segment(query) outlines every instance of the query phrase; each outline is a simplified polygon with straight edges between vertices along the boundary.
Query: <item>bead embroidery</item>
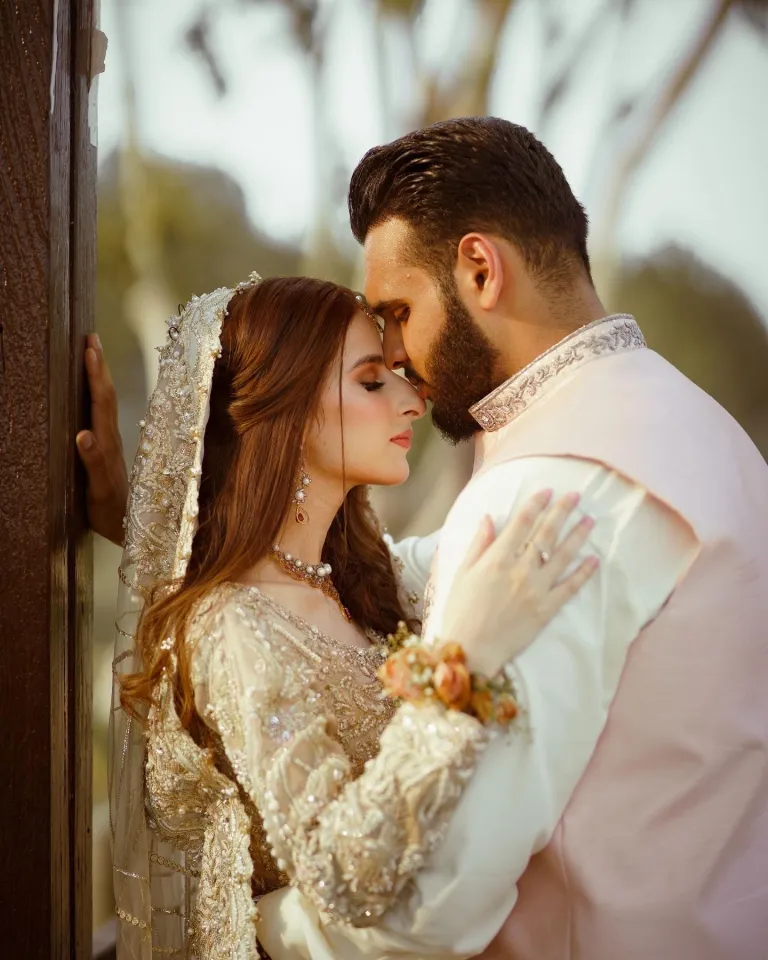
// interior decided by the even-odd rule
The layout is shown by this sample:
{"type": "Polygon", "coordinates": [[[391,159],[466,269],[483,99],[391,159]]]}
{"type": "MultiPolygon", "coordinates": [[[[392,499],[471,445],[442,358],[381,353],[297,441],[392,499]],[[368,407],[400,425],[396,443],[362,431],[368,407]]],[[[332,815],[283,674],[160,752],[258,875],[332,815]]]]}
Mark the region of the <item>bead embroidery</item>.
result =
{"type": "Polygon", "coordinates": [[[565,338],[470,408],[469,412],[484,430],[492,432],[506,425],[536,400],[554,379],[567,370],[571,370],[604,354],[637,349],[646,347],[645,338],[633,317],[623,314],[608,317],[586,325],[565,338]]]}
{"type": "Polygon", "coordinates": [[[374,673],[382,661],[382,647],[358,649],[332,640],[254,588],[232,585],[221,590],[192,623],[187,637],[193,652],[192,675],[196,690],[206,690],[203,712],[215,736],[208,747],[200,747],[178,723],[170,684],[166,682],[150,717],[146,778],[149,809],[157,838],[185,851],[186,862],[198,865],[200,878],[191,913],[190,944],[201,958],[246,957],[242,938],[251,930],[253,898],[291,882],[297,884],[322,912],[364,926],[377,921],[443,834],[450,813],[468,779],[487,736],[473,719],[436,710],[434,717],[402,715],[396,725],[390,725],[396,707],[382,698],[374,673]],[[235,631],[258,669],[254,676],[257,688],[241,691],[223,638],[235,631]],[[262,729],[259,764],[247,742],[245,730],[262,729]],[[221,911],[238,920],[226,931],[221,929],[221,911]],[[375,760],[382,731],[387,759],[375,760]],[[410,784],[407,796],[399,796],[400,779],[410,784]],[[336,733],[328,736],[329,717],[336,733]]]}

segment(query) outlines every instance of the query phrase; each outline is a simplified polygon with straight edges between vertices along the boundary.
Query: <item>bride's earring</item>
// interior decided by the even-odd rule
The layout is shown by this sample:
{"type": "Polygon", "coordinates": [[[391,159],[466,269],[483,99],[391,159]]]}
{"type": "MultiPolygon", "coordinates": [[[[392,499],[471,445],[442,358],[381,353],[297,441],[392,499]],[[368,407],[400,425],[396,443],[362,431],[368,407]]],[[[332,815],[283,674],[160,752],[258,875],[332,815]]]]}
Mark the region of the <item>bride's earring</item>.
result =
{"type": "Polygon", "coordinates": [[[295,517],[296,522],[303,525],[309,523],[310,518],[305,506],[308,492],[308,487],[311,482],[311,478],[302,464],[300,471],[300,478],[292,502],[296,506],[295,517]]]}

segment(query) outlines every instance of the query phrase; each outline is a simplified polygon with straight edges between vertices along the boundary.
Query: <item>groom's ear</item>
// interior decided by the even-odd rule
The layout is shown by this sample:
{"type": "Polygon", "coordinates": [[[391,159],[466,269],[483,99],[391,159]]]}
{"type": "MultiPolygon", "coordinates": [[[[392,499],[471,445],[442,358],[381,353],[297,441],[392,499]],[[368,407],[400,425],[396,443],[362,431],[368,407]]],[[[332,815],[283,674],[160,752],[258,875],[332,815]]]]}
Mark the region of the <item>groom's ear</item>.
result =
{"type": "Polygon", "coordinates": [[[482,310],[493,310],[499,301],[503,287],[504,271],[503,261],[497,244],[487,236],[477,233],[471,233],[464,236],[459,242],[455,278],[460,293],[466,305],[475,304],[482,310]]]}

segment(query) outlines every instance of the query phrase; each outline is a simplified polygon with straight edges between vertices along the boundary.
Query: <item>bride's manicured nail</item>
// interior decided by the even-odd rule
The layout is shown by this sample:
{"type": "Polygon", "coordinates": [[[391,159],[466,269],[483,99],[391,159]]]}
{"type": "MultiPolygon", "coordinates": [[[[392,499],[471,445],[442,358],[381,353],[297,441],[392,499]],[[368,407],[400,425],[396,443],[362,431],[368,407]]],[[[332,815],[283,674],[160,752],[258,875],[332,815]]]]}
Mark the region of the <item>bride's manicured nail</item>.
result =
{"type": "Polygon", "coordinates": [[[587,529],[591,529],[596,524],[593,518],[588,516],[584,516],[580,522],[582,526],[587,529]]]}
{"type": "Polygon", "coordinates": [[[569,492],[564,498],[565,503],[569,506],[572,507],[576,506],[579,502],[581,498],[580,493],[576,492],[569,492]]]}

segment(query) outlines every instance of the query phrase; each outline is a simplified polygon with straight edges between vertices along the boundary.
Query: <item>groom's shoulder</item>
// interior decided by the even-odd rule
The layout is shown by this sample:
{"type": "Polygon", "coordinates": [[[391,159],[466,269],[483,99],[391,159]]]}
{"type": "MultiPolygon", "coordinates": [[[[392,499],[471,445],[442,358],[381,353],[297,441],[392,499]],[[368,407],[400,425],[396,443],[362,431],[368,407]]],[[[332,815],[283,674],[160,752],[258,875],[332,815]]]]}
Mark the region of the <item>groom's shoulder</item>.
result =
{"type": "Polygon", "coordinates": [[[650,414],[656,413],[666,419],[692,415],[711,420],[730,417],[724,408],[699,385],[660,354],[650,348],[613,358],[616,364],[609,379],[604,382],[601,377],[595,376],[601,369],[600,364],[585,368],[582,383],[574,384],[579,392],[596,399],[595,411],[602,410],[605,416],[614,416],[617,410],[631,422],[647,422],[650,414]]]}

